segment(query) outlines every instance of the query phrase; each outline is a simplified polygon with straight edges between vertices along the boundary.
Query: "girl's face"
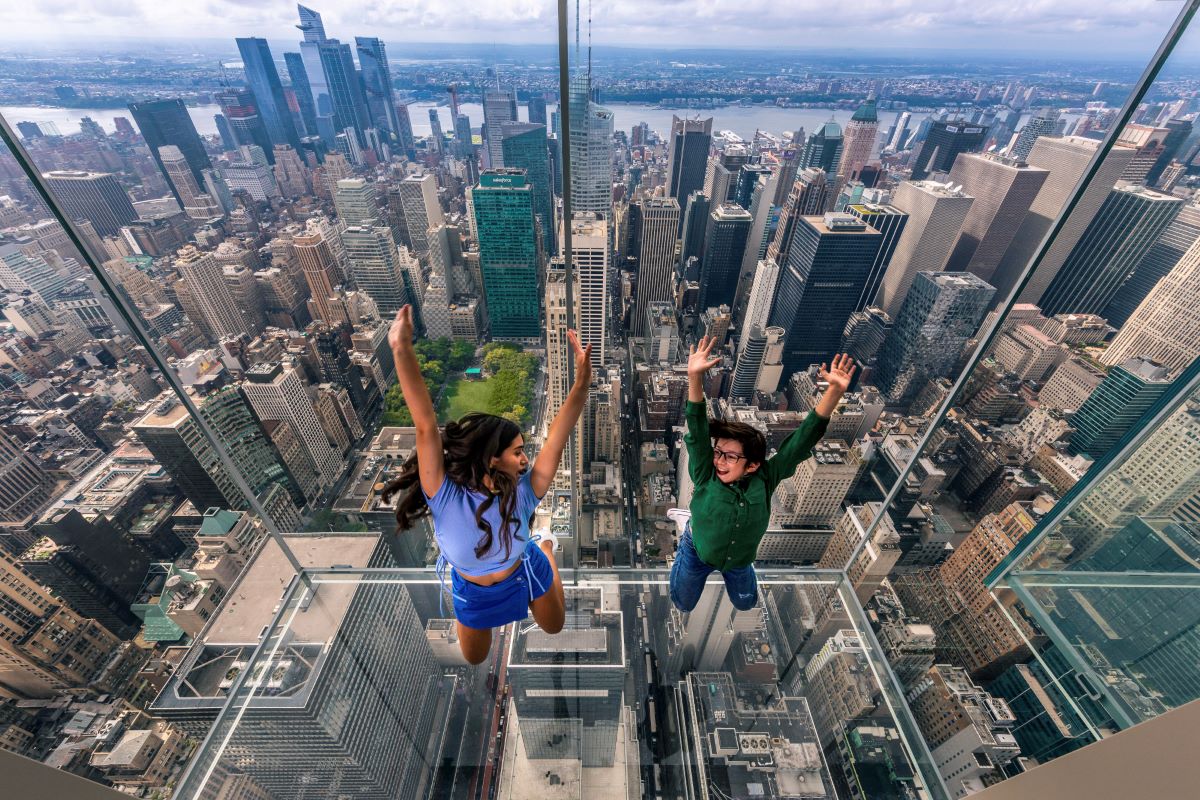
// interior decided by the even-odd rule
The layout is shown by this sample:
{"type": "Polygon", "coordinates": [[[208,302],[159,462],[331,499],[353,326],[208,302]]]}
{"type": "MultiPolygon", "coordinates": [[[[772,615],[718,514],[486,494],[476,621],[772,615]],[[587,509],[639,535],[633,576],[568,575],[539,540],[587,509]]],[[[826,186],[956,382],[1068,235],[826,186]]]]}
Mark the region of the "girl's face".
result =
{"type": "Polygon", "coordinates": [[[492,459],[491,466],[508,474],[515,480],[528,469],[529,459],[525,452],[523,436],[518,434],[499,455],[492,459]]]}

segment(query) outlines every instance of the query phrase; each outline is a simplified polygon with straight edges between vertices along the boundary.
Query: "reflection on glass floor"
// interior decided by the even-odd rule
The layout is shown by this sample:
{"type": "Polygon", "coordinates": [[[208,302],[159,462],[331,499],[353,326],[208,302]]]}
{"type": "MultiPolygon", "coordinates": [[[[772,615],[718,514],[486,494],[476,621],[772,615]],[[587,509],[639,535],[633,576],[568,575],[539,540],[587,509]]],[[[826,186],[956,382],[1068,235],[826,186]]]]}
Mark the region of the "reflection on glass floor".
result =
{"type": "Polygon", "coordinates": [[[439,586],[431,571],[390,569],[385,539],[342,535],[288,537],[311,570],[289,585],[282,557],[270,542],[247,569],[228,606],[214,617],[156,702],[154,712],[206,740],[179,788],[179,797],[309,798],[752,798],[929,798],[910,746],[911,727],[892,713],[901,708],[853,596],[831,572],[762,573],[760,607],[746,613],[734,610],[719,583],[710,583],[697,609],[683,616],[668,601],[667,572],[623,570],[566,575],[567,623],[561,634],[547,635],[529,620],[496,631],[488,661],[470,668],[460,654],[453,622],[439,611],[439,586]]]}

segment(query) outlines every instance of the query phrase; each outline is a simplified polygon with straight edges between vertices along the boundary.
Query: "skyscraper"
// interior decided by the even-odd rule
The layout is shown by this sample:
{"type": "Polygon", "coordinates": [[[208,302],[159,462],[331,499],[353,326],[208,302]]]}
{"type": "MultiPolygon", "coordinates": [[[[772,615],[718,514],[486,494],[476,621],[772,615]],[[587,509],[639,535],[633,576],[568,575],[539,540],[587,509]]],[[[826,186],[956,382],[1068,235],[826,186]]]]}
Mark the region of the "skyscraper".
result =
{"type": "Polygon", "coordinates": [[[257,146],[266,154],[272,153],[273,145],[264,120],[258,110],[256,98],[253,92],[247,89],[230,88],[215,94],[215,99],[220,105],[236,149],[240,146],[257,146]]]}
{"type": "Polygon", "coordinates": [[[690,258],[701,258],[703,254],[706,231],[712,205],[706,195],[697,190],[689,195],[683,208],[681,228],[681,241],[680,264],[682,268],[690,258]]]}
{"type": "Polygon", "coordinates": [[[1200,353],[1200,315],[1197,311],[1196,288],[1200,283],[1200,238],[1185,253],[1171,270],[1143,299],[1107,349],[1099,356],[1102,362],[1111,366],[1133,357],[1150,358],[1178,376],[1200,353]]]}
{"type": "Polygon", "coordinates": [[[841,127],[832,119],[807,138],[801,157],[800,168],[816,168],[824,170],[827,175],[837,175],[841,161],[844,141],[841,127]]]}
{"type": "Polygon", "coordinates": [[[1167,276],[1180,262],[1184,255],[1200,237],[1200,206],[1193,203],[1182,207],[1179,213],[1155,241],[1100,314],[1113,327],[1120,331],[1141,303],[1161,280],[1167,276]]]}
{"type": "Polygon", "coordinates": [[[650,333],[646,326],[646,310],[651,302],[668,301],[672,298],[676,262],[675,257],[677,234],[679,229],[680,207],[675,197],[646,199],[640,202],[640,231],[638,255],[636,303],[634,313],[635,332],[644,336],[650,333]]]}
{"type": "Polygon", "coordinates": [[[295,95],[301,113],[301,117],[306,129],[306,136],[318,136],[315,107],[312,94],[312,90],[301,54],[296,52],[285,52],[284,58],[290,81],[291,87],[295,95]]]}
{"type": "Polygon", "coordinates": [[[1023,163],[1029,156],[1035,141],[1040,137],[1053,135],[1060,115],[1059,111],[1048,109],[1044,109],[1031,116],[1019,134],[1010,152],[1011,158],[1023,163]]]}
{"type": "Polygon", "coordinates": [[[819,168],[804,168],[791,186],[784,201],[774,235],[767,248],[766,256],[782,264],[786,259],[797,219],[803,216],[818,216],[824,213],[828,198],[829,188],[825,171],[819,168]]]}
{"type": "Polygon", "coordinates": [[[591,212],[574,212],[572,226],[574,266],[577,285],[575,294],[577,309],[576,320],[581,346],[592,346],[592,364],[598,369],[605,361],[608,328],[607,321],[611,315],[609,286],[608,227],[604,215],[591,212]]]}
{"type": "Polygon", "coordinates": [[[258,111],[262,117],[272,144],[286,144],[298,150],[299,140],[277,70],[266,39],[252,38],[237,38],[236,42],[242,59],[245,75],[257,102],[258,111]]]}
{"type": "Polygon", "coordinates": [[[946,264],[948,271],[968,271],[990,282],[1021,223],[1049,174],[1044,168],[1029,166],[990,154],[964,153],[958,157],[950,172],[949,183],[961,186],[963,191],[975,199],[963,222],[961,232],[946,264]]]}
{"type": "Polygon", "coordinates": [[[1103,310],[1158,237],[1179,212],[1183,202],[1180,198],[1158,193],[1135,184],[1118,183],[1100,208],[1084,233],[1042,295],[1038,304],[1046,317],[1062,313],[1098,313],[1103,310]]]}
{"type": "Polygon", "coordinates": [[[334,197],[334,203],[340,222],[347,226],[375,224],[380,218],[380,212],[377,201],[375,185],[360,178],[347,178],[337,181],[334,197]]]}
{"type": "Polygon", "coordinates": [[[223,269],[211,253],[204,253],[189,245],[179,251],[175,266],[188,286],[193,299],[209,328],[217,338],[234,337],[255,334],[253,327],[238,305],[224,278],[223,269]]]}
{"type": "MultiPolygon", "coordinates": [[[[319,58],[327,82],[328,94],[332,107],[333,124],[336,131],[342,132],[351,127],[355,132],[359,146],[364,145],[364,131],[371,126],[365,92],[354,63],[350,46],[331,38],[317,45],[319,58]]],[[[318,113],[322,110],[318,100],[318,113]]]]}
{"type": "Polygon", "coordinates": [[[241,388],[259,420],[286,420],[292,425],[321,477],[321,484],[324,489],[333,484],[341,473],[342,464],[337,452],[332,448],[319,420],[305,382],[300,376],[297,363],[286,364],[278,362],[261,364],[247,370],[241,388]]]}
{"type": "MultiPolygon", "coordinates": [[[[165,395],[131,427],[138,438],[163,466],[179,489],[197,509],[215,507],[240,510],[248,508],[247,500],[228,473],[184,406],[173,396],[165,395]]],[[[298,507],[304,500],[299,488],[279,459],[246,401],[235,386],[227,386],[205,397],[194,396],[203,418],[211,425],[242,477],[268,509],[275,524],[282,526],[299,524],[298,507]]]]}
{"type": "Polygon", "coordinates": [[[873,379],[890,405],[903,405],[912,399],[931,379],[948,376],[958,361],[965,342],[975,334],[985,315],[995,289],[971,273],[922,272],[917,274],[892,328],[879,353],[878,366],[873,379]]]}
{"type": "Polygon", "coordinates": [[[308,287],[311,298],[310,302],[311,316],[330,325],[335,325],[339,321],[334,315],[329,301],[333,294],[333,288],[341,283],[336,262],[331,247],[319,230],[310,228],[304,233],[292,237],[292,246],[308,287]]]}
{"type": "Polygon", "coordinates": [[[478,235],[480,268],[492,335],[502,339],[531,339],[539,336],[539,297],[531,288],[537,286],[542,253],[536,235],[533,191],[522,170],[484,170],[472,192],[475,225],[478,235]]]}
{"type": "Polygon", "coordinates": [[[0,431],[0,473],[5,477],[0,483],[0,522],[24,524],[45,507],[50,502],[56,483],[22,447],[4,431],[0,431]]]}
{"type": "Polygon", "coordinates": [[[518,121],[518,117],[515,93],[510,90],[485,90],[483,99],[484,121],[484,136],[487,146],[488,166],[493,169],[504,168],[501,127],[505,123],[518,121]]]}
{"type": "Polygon", "coordinates": [[[175,145],[184,155],[198,184],[203,183],[202,171],[212,165],[182,99],[150,101],[130,104],[129,109],[149,150],[162,171],[162,165],[158,155],[158,148],[167,145],[175,145]]]}
{"type": "Polygon", "coordinates": [[[1134,357],[1113,366],[1106,377],[1071,418],[1071,424],[1075,431],[1069,443],[1069,450],[1072,455],[1086,454],[1094,460],[1099,459],[1119,441],[1169,387],[1172,381],[1170,373],[1166,368],[1142,357],[1134,357]]]}
{"type": "Polygon", "coordinates": [[[682,119],[673,115],[668,154],[668,171],[669,179],[667,194],[677,200],[682,208],[692,192],[702,189],[708,156],[711,145],[712,118],[701,120],[682,119]]]}
{"type": "Polygon", "coordinates": [[[503,160],[505,167],[524,170],[534,193],[535,214],[540,227],[544,252],[548,254],[555,252],[555,224],[553,212],[548,143],[545,124],[517,122],[505,122],[500,126],[503,160]]]}
{"type": "Polygon", "coordinates": [[[371,298],[384,318],[391,318],[406,303],[413,303],[419,319],[419,307],[420,269],[406,249],[398,249],[388,227],[377,225],[353,225],[342,230],[340,237],[346,252],[349,271],[357,286],[371,298]]]}
{"type": "Polygon", "coordinates": [[[908,290],[918,272],[939,272],[943,270],[961,230],[962,224],[974,201],[973,197],[954,187],[931,181],[911,181],[902,183],[894,194],[893,203],[900,210],[908,213],[909,217],[881,284],[877,304],[894,319],[900,310],[908,290]]]}
{"type": "MultiPolygon", "coordinates": [[[[114,176],[109,173],[64,170],[45,173],[43,177],[70,217],[76,220],[86,220],[92,223],[97,233],[103,236],[118,236],[121,227],[136,221],[138,217],[124,189],[114,176]]],[[[156,151],[155,158],[160,159],[156,151]]],[[[165,175],[165,169],[159,161],[165,175]]]]}
{"type": "Polygon", "coordinates": [[[612,204],[612,157],[613,115],[611,111],[593,102],[590,96],[590,78],[587,72],[581,71],[571,78],[569,98],[571,122],[569,141],[571,152],[571,211],[585,211],[610,215],[612,204]]]}
{"type": "Polygon", "coordinates": [[[856,305],[855,311],[862,311],[874,301],[910,215],[891,205],[869,203],[849,204],[844,211],[860,219],[882,234],[883,240],[867,281],[856,305]]]}
{"type": "MultiPolygon", "coordinates": [[[[1044,168],[1050,172],[991,280],[1001,298],[1008,295],[1031,260],[1038,246],[1070,197],[1099,145],[1096,140],[1074,136],[1055,138],[1042,136],[1035,141],[1027,161],[1029,165],[1044,168]]],[[[1018,302],[1036,304],[1109,194],[1134,152],[1131,148],[1114,146],[1087,187],[1070,217],[1020,294],[1018,302]]]]}
{"type": "Polygon", "coordinates": [[[848,318],[854,310],[882,244],[882,235],[859,219],[849,215],[827,214],[823,217],[805,216],[797,220],[770,316],[769,325],[781,327],[787,332],[783,363],[785,377],[812,364],[827,362],[835,355],[848,318]]]}
{"type": "Polygon", "coordinates": [[[987,139],[989,129],[985,126],[973,124],[963,119],[931,122],[925,141],[913,162],[912,173],[912,180],[917,181],[925,179],[930,173],[939,172],[949,173],[959,154],[974,151],[981,147],[987,139]]]}
{"type": "Polygon", "coordinates": [[[765,330],[769,319],[779,281],[780,267],[774,259],[769,258],[757,262],[751,281],[751,288],[747,302],[746,311],[741,327],[747,330],[756,325],[765,330]]]}
{"type": "Polygon", "coordinates": [[[719,204],[711,213],[708,221],[701,267],[700,292],[698,307],[701,311],[711,307],[732,306],[736,295],[743,256],[752,219],[748,211],[734,204],[719,204]]]}
{"type": "Polygon", "coordinates": [[[879,124],[875,98],[868,98],[854,113],[844,132],[843,152],[836,175],[844,183],[853,180],[858,180],[862,169],[870,159],[876,143],[879,124]]]}
{"type": "Polygon", "coordinates": [[[400,130],[392,88],[392,81],[384,42],[374,37],[354,37],[358,56],[368,112],[370,127],[388,131],[395,136],[399,136],[400,130]]]}
{"type": "Polygon", "coordinates": [[[529,123],[547,125],[546,105],[546,101],[544,97],[538,96],[530,96],[527,103],[529,123]]]}
{"type": "Polygon", "coordinates": [[[223,211],[214,198],[202,191],[196,182],[182,153],[173,144],[160,148],[160,158],[174,192],[181,202],[184,212],[192,219],[205,220],[221,216],[223,211]]]}
{"type": "Polygon", "coordinates": [[[406,176],[399,184],[400,196],[403,213],[414,252],[419,257],[425,257],[429,250],[429,233],[430,229],[442,224],[444,219],[438,197],[437,178],[432,174],[423,172],[406,176]]]}
{"type": "Polygon", "coordinates": [[[432,151],[441,154],[444,149],[445,140],[437,108],[430,108],[428,111],[431,131],[430,138],[430,147],[432,151]]]}

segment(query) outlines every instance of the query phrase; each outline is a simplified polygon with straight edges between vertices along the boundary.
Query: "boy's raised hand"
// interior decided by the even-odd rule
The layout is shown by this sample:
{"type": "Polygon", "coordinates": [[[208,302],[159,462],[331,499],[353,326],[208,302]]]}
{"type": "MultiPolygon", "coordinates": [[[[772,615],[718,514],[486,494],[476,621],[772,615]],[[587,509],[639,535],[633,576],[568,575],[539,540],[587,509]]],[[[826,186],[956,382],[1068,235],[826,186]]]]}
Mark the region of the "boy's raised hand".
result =
{"type": "Polygon", "coordinates": [[[846,353],[835,355],[828,369],[823,362],[817,376],[826,381],[831,389],[842,395],[847,391],[856,368],[853,358],[846,353]]]}
{"type": "Polygon", "coordinates": [[[710,354],[717,341],[715,336],[705,336],[700,339],[699,343],[691,346],[687,367],[689,376],[697,376],[701,375],[720,362],[721,358],[709,358],[710,354]]]}

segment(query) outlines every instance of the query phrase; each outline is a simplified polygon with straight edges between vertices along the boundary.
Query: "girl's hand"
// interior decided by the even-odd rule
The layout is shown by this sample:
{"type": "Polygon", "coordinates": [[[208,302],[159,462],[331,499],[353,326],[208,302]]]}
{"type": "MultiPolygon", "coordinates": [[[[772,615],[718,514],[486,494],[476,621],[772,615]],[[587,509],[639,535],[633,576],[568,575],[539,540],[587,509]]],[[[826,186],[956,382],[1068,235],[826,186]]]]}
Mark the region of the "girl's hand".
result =
{"type": "Polygon", "coordinates": [[[703,336],[697,345],[691,345],[687,368],[689,377],[698,377],[720,362],[720,357],[710,359],[709,355],[716,343],[716,337],[710,336],[703,336]]]}
{"type": "Polygon", "coordinates": [[[823,362],[817,375],[828,383],[830,390],[837,392],[839,396],[845,393],[848,389],[856,368],[854,361],[849,355],[843,353],[834,357],[828,370],[823,362]]]}
{"type": "Polygon", "coordinates": [[[588,344],[585,349],[581,345],[577,332],[573,330],[568,330],[567,335],[575,357],[575,385],[588,385],[591,381],[591,364],[592,344],[588,344]]]}
{"type": "Polygon", "coordinates": [[[390,346],[393,351],[412,343],[414,334],[411,305],[405,304],[398,312],[389,330],[388,341],[390,346]]]}

